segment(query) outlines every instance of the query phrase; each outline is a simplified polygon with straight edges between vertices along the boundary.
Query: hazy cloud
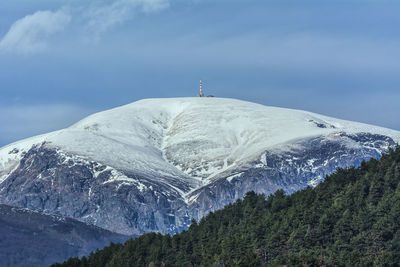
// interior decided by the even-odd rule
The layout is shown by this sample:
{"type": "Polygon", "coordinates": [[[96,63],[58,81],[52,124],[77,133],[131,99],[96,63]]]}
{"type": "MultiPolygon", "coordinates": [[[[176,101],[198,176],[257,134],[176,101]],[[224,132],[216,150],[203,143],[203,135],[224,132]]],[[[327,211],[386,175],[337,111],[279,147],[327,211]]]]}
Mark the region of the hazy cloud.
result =
{"type": "Polygon", "coordinates": [[[125,22],[130,19],[139,12],[146,13],[157,12],[170,6],[168,0],[119,0],[108,4],[96,4],[82,5],[78,7],[62,7],[56,11],[44,10],[46,11],[38,11],[33,14],[25,16],[14,23],[6,34],[0,41],[0,51],[12,51],[22,53],[32,53],[42,51],[49,43],[49,37],[64,30],[75,21],[81,27],[84,29],[85,40],[98,40],[101,34],[112,28],[125,22]]]}
{"type": "Polygon", "coordinates": [[[117,25],[121,24],[130,19],[138,12],[149,13],[158,11],[169,7],[169,3],[165,0],[120,0],[108,5],[98,6],[92,6],[86,10],[83,14],[83,19],[86,20],[85,24],[85,28],[90,37],[97,37],[104,32],[117,25]]]}
{"type": "Polygon", "coordinates": [[[0,50],[13,51],[24,53],[30,53],[42,50],[47,46],[47,38],[56,33],[62,30],[67,26],[71,19],[70,15],[66,13],[63,9],[61,9],[55,12],[49,11],[39,11],[31,15],[28,15],[23,18],[16,21],[11,27],[6,35],[0,40],[0,50]]]}

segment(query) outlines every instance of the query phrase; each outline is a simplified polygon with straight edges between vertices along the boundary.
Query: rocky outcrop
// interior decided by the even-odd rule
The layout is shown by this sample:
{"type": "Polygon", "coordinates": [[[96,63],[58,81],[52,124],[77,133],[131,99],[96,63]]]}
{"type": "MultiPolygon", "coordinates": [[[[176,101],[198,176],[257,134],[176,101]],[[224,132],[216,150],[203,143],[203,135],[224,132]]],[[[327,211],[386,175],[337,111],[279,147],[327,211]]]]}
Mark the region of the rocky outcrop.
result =
{"type": "Polygon", "coordinates": [[[388,147],[396,145],[392,138],[383,135],[362,133],[358,134],[334,133],[336,134],[298,140],[264,152],[257,160],[236,169],[230,173],[215,178],[213,182],[190,192],[183,186],[167,184],[164,177],[149,177],[142,174],[118,170],[106,165],[64,152],[45,143],[32,147],[22,158],[18,167],[0,185],[0,203],[41,210],[51,213],[67,216],[123,234],[136,235],[151,231],[167,233],[175,233],[187,228],[192,218],[199,219],[209,212],[220,208],[242,197],[250,190],[267,195],[283,188],[288,194],[302,188],[315,185],[339,167],[343,168],[352,165],[359,165],[361,161],[379,157],[388,147]]]}
{"type": "Polygon", "coordinates": [[[388,148],[396,145],[392,138],[382,135],[361,133],[350,135],[343,132],[329,137],[317,137],[310,139],[299,140],[290,145],[290,149],[283,147],[278,150],[266,151],[259,160],[239,169],[234,173],[222,179],[216,181],[191,193],[189,197],[194,200],[190,209],[200,212],[195,217],[199,218],[214,210],[219,209],[245,195],[249,191],[254,191],[268,196],[277,190],[282,189],[289,194],[309,186],[315,186],[324,179],[326,175],[333,173],[338,168],[345,168],[351,166],[359,166],[362,161],[366,161],[372,158],[379,158],[388,148]]]}
{"type": "Polygon", "coordinates": [[[177,191],[166,185],[135,174],[124,174],[112,168],[74,156],[65,154],[58,150],[47,147],[45,143],[38,146],[34,146],[23,157],[18,168],[0,185],[0,201],[5,204],[41,210],[52,213],[75,218],[84,222],[92,224],[120,233],[131,235],[136,235],[150,231],[175,232],[185,228],[190,221],[190,217],[186,214],[185,203],[177,191]]]}

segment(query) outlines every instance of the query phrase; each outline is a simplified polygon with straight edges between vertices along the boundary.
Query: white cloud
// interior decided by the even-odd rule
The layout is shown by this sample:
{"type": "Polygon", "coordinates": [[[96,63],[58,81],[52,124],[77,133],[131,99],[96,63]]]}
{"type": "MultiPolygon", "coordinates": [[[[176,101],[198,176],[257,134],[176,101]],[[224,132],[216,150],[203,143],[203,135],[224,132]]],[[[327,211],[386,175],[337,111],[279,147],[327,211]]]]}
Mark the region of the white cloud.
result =
{"type": "Polygon", "coordinates": [[[165,0],[120,0],[108,5],[98,6],[92,6],[86,10],[83,14],[83,19],[87,21],[85,21],[85,29],[89,35],[97,37],[101,34],[115,26],[121,24],[130,19],[138,12],[149,13],[156,12],[169,7],[169,3],[165,0]]]}
{"type": "Polygon", "coordinates": [[[7,34],[0,40],[0,50],[21,52],[22,53],[30,53],[42,50],[47,46],[47,38],[56,33],[64,29],[70,21],[71,17],[62,9],[55,12],[49,11],[39,11],[31,15],[26,16],[23,18],[16,21],[11,27],[7,34]]]}
{"type": "Polygon", "coordinates": [[[64,30],[74,22],[84,29],[85,40],[98,40],[101,35],[107,31],[133,18],[136,14],[141,12],[146,14],[159,11],[169,7],[169,0],[119,0],[106,4],[103,3],[99,4],[81,5],[73,8],[66,7],[62,7],[56,11],[44,10],[46,11],[38,11],[30,15],[25,16],[14,23],[6,34],[0,41],[0,51],[12,51],[22,53],[32,53],[41,51],[45,49],[49,43],[50,37],[64,30]]]}

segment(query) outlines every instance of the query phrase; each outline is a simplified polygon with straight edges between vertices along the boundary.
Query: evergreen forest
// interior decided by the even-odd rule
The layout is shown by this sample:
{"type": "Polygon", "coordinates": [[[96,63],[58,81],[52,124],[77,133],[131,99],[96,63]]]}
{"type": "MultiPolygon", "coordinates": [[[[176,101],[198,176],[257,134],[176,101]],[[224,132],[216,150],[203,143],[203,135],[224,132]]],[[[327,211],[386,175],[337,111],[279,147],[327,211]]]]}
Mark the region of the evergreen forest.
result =
{"type": "Polygon", "coordinates": [[[112,244],[83,258],[72,258],[61,264],[54,264],[53,266],[178,266],[400,266],[400,148],[398,147],[384,155],[379,160],[373,159],[363,163],[357,168],[337,169],[335,173],[326,177],[324,181],[314,188],[310,187],[289,195],[280,189],[268,197],[250,192],[241,200],[227,206],[223,209],[209,214],[199,222],[193,221],[188,230],[174,236],[150,233],[128,241],[124,244],[112,244]]]}

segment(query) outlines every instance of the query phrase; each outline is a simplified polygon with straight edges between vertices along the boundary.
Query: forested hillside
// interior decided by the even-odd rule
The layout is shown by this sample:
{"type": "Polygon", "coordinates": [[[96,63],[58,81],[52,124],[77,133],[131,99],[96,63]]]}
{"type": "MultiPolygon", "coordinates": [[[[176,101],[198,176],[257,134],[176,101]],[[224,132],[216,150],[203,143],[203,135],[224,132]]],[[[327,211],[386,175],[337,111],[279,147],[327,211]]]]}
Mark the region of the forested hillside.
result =
{"type": "Polygon", "coordinates": [[[400,264],[400,147],[379,159],[361,163],[359,168],[339,169],[315,188],[308,188],[286,197],[282,190],[266,198],[249,191],[244,199],[227,206],[222,210],[210,214],[198,223],[193,221],[189,230],[173,236],[151,233],[118,245],[112,244],[106,248],[81,259],[73,258],[62,264],[55,264],[54,266],[271,266],[287,265],[292,266],[306,265],[329,266],[351,265],[364,266],[394,266],[400,264]]]}

